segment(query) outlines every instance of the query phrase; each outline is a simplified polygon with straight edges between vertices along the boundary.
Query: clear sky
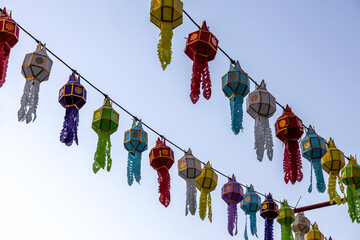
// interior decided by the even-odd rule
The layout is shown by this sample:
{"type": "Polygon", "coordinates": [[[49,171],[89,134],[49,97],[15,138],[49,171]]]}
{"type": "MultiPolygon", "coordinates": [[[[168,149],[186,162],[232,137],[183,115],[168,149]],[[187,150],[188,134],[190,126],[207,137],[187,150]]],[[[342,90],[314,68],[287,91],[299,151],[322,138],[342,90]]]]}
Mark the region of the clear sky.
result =
{"type": "MultiPolygon", "coordinates": [[[[185,216],[185,181],[178,176],[176,164],[171,169],[171,202],[167,210],[158,202],[157,173],[149,166],[148,151],[143,154],[141,185],[128,186],[126,179],[127,153],[123,146],[123,133],[131,127],[132,118],[116,107],[120,115],[119,130],[111,136],[113,165],[111,172],[99,171],[96,175],[91,171],[98,136],[91,128],[92,113],[103,104],[103,96],[84,83],[88,91],[88,102],[80,112],[79,146],[67,147],[59,141],[65,110],[57,101],[59,89],[68,79],[71,72],[55,58],[50,80],[41,84],[38,117],[35,122],[28,124],[16,121],[25,80],[21,73],[21,65],[25,54],[35,50],[37,44],[24,33],[20,31],[20,41],[12,50],[5,84],[0,90],[0,108],[3,116],[0,121],[0,161],[0,238],[8,240],[33,239],[41,240],[104,239],[232,239],[227,232],[227,206],[220,196],[220,189],[227,179],[220,176],[217,189],[212,192],[213,208],[213,224],[196,216],[185,216]]],[[[89,80],[145,122],[183,148],[191,147],[195,155],[204,162],[210,161],[213,167],[229,175],[234,173],[240,182],[248,185],[253,184],[256,190],[265,193],[271,192],[277,200],[287,199],[293,207],[301,195],[300,206],[328,201],[328,193],[307,192],[310,179],[310,163],[303,158],[303,181],[294,185],[284,183],[282,167],[284,145],[274,136],[274,158],[271,163],[265,157],[262,163],[258,162],[254,149],[254,121],[248,114],[244,113],[244,131],[236,136],[231,132],[229,101],[221,91],[221,78],[228,70],[230,61],[220,52],[209,65],[212,82],[212,98],[208,101],[201,98],[195,106],[189,99],[192,61],[183,53],[187,35],[197,27],[184,15],[183,25],[174,30],[172,63],[163,72],[156,53],[159,29],[149,21],[150,1],[95,0],[82,1],[4,0],[1,4],[12,10],[14,19],[89,80]]],[[[333,137],[338,147],[347,155],[360,155],[359,99],[360,39],[360,2],[356,0],[301,0],[262,0],[254,1],[236,0],[218,1],[200,0],[192,1],[184,0],[184,9],[200,24],[204,19],[219,41],[219,45],[233,58],[240,61],[242,68],[258,82],[265,78],[269,90],[282,105],[289,104],[306,125],[313,124],[318,133],[327,139],[333,137]]],[[[312,222],[316,221],[325,236],[332,236],[334,240],[359,239],[360,226],[350,221],[346,206],[330,206],[305,213],[312,222]]],[[[245,214],[239,209],[239,234],[234,238],[243,239],[245,214]]],[[[258,238],[263,239],[264,220],[257,214],[258,238]]],[[[149,131],[149,149],[155,146],[156,136],[149,131]]],[[[275,239],[280,239],[280,225],[275,223],[274,231],[275,239]]],[[[270,120],[271,127],[282,113],[279,109],[270,120]]],[[[176,161],[184,155],[174,148],[176,161]]],[[[324,172],[326,183],[329,176],[324,172]]]]}

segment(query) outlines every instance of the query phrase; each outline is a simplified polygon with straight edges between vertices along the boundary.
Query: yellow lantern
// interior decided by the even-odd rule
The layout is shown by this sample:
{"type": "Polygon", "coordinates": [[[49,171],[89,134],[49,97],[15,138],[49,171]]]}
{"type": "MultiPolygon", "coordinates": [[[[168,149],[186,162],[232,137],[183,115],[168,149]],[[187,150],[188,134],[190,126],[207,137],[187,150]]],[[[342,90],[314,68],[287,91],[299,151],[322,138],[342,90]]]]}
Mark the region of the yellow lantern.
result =
{"type": "Polygon", "coordinates": [[[320,232],[316,223],[315,221],[313,225],[312,226],[312,227],[308,233],[306,233],[305,238],[305,240],[324,240],[324,235],[320,232]]]}

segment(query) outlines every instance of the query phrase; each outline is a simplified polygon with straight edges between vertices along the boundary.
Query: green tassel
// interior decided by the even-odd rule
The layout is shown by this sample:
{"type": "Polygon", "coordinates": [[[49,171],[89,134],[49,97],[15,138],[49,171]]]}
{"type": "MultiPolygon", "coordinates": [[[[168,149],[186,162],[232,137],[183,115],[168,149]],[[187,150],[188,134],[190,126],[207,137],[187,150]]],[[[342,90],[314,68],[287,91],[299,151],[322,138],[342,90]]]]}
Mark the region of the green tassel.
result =
{"type": "Polygon", "coordinates": [[[358,190],[354,185],[352,186],[348,186],[347,188],[348,212],[353,223],[355,221],[358,223],[360,223],[360,199],[358,196],[359,192],[359,188],[358,190]]]}
{"type": "Polygon", "coordinates": [[[291,225],[289,224],[284,224],[283,226],[282,224],[281,231],[281,240],[292,240],[294,239],[292,233],[291,225]]]}
{"type": "Polygon", "coordinates": [[[110,132],[100,131],[98,133],[98,140],[97,149],[95,153],[94,160],[93,169],[94,173],[98,172],[100,168],[105,169],[105,165],[107,168],[108,173],[111,169],[112,161],[110,154],[111,147],[110,136],[110,132]]]}
{"type": "Polygon", "coordinates": [[[166,22],[162,22],[161,25],[160,39],[158,45],[158,56],[162,67],[164,71],[169,63],[170,65],[171,60],[172,50],[171,51],[173,33],[172,28],[172,23],[166,22]]]}

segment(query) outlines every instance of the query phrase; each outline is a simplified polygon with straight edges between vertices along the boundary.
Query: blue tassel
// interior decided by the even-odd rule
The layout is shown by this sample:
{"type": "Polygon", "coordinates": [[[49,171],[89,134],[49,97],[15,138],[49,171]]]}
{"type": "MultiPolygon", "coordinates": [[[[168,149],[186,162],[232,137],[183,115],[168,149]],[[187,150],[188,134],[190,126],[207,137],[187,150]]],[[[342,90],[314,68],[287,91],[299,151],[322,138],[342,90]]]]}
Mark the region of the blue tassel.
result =
{"type": "Polygon", "coordinates": [[[251,233],[254,237],[254,234],[257,238],[258,237],[257,234],[256,219],[256,213],[254,212],[250,212],[250,225],[251,233]]]}
{"type": "Polygon", "coordinates": [[[246,221],[244,235],[244,239],[247,240],[248,240],[247,227],[247,214],[246,216],[246,221]]]}
{"type": "Polygon", "coordinates": [[[321,163],[321,159],[313,159],[312,162],[314,168],[317,185],[316,184],[318,192],[322,193],[325,192],[326,188],[325,182],[324,180],[322,167],[321,163]]]}
{"type": "Polygon", "coordinates": [[[310,184],[308,190],[309,193],[313,192],[312,191],[312,173],[313,165],[313,161],[311,161],[311,168],[310,172],[311,170],[310,184]]]}
{"type": "Polygon", "coordinates": [[[134,180],[133,169],[133,165],[135,157],[136,156],[132,153],[134,152],[129,152],[128,155],[127,173],[127,177],[128,185],[130,186],[132,185],[134,180]]]}
{"type": "Polygon", "coordinates": [[[236,135],[241,131],[239,130],[243,130],[242,121],[243,123],[243,111],[242,107],[243,103],[243,97],[235,95],[234,96],[230,98],[231,115],[232,121],[232,129],[235,135],[236,133],[236,135]]]}
{"type": "Polygon", "coordinates": [[[135,179],[138,183],[140,183],[141,177],[141,152],[137,151],[134,151],[135,157],[134,156],[133,168],[133,172],[135,179]]]}

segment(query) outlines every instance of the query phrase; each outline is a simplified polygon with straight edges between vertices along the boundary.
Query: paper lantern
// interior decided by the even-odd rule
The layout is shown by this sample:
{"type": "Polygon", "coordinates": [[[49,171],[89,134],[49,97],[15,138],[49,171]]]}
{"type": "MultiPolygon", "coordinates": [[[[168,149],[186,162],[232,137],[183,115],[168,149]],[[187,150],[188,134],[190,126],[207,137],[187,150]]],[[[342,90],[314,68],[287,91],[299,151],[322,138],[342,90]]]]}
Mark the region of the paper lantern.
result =
{"type": "Polygon", "coordinates": [[[352,156],[350,156],[348,164],[341,170],[341,177],[344,184],[347,185],[347,193],[348,211],[352,222],[357,221],[355,222],[360,223],[360,193],[358,187],[357,187],[360,183],[360,167],[357,163],[356,159],[352,156]]]}
{"type": "Polygon", "coordinates": [[[79,110],[85,105],[87,97],[87,92],[83,85],[80,84],[80,74],[77,78],[74,73],[72,73],[69,78],[68,82],[59,90],[59,102],[66,110],[64,119],[63,128],[60,135],[60,142],[61,142],[68,146],[72,146],[73,140],[78,145],[78,139],[77,132],[79,120],[79,110]]]}
{"type": "Polygon", "coordinates": [[[281,223],[281,240],[288,240],[293,239],[293,237],[291,229],[291,225],[295,220],[294,212],[293,210],[288,204],[286,200],[283,200],[285,201],[281,204],[281,208],[279,210],[279,214],[277,218],[277,221],[280,225],[281,223]]]}
{"type": "Polygon", "coordinates": [[[321,162],[321,158],[325,155],[327,151],[326,144],[325,140],[317,134],[311,125],[310,125],[304,138],[302,139],[301,144],[302,152],[302,156],[311,162],[311,174],[310,185],[307,192],[312,192],[312,168],[314,168],[316,180],[316,185],[318,192],[322,193],[325,191],[326,187],[323,175],[321,162]]]}
{"type": "Polygon", "coordinates": [[[324,240],[324,235],[320,232],[316,223],[315,221],[311,228],[309,232],[305,234],[305,240],[324,240]]]}
{"type": "Polygon", "coordinates": [[[273,240],[273,220],[279,215],[278,206],[273,199],[271,193],[268,193],[270,194],[266,196],[264,202],[262,202],[260,211],[260,215],[265,219],[265,234],[264,239],[267,240],[273,240]]]}
{"type": "Polygon", "coordinates": [[[39,87],[41,82],[48,80],[51,70],[53,62],[47,54],[46,49],[46,45],[39,43],[35,52],[27,54],[24,59],[22,66],[22,73],[26,80],[23,93],[21,100],[21,106],[18,112],[18,121],[22,121],[26,120],[26,124],[36,119],[36,111],[38,103],[39,97],[39,87]]]}
{"type": "Polygon", "coordinates": [[[210,162],[207,162],[207,163],[203,168],[199,177],[197,177],[196,182],[197,189],[201,192],[200,196],[199,205],[199,214],[201,219],[204,220],[206,216],[206,211],[208,208],[208,218],[211,223],[212,221],[212,214],[211,199],[211,195],[210,193],[216,188],[218,179],[218,175],[215,172],[211,167],[210,162]]]}
{"type": "Polygon", "coordinates": [[[250,88],[248,75],[242,70],[238,60],[234,66],[231,62],[230,64],[230,68],[228,72],[222,77],[222,89],[226,97],[228,97],[230,101],[230,105],[232,124],[231,122],[232,131],[237,135],[243,128],[242,124],[243,120],[243,111],[242,107],[243,103],[243,99],[249,92],[250,88]]]}
{"type": "Polygon", "coordinates": [[[150,21],[157,26],[161,30],[160,35],[160,40],[158,44],[158,55],[163,71],[171,61],[172,50],[171,49],[173,33],[173,29],[182,24],[183,18],[182,20],[183,4],[180,0],[151,0],[150,21]]]}
{"type": "Polygon", "coordinates": [[[134,118],[131,129],[130,129],[124,133],[124,146],[128,153],[127,173],[127,177],[128,185],[130,186],[133,184],[134,178],[139,184],[141,179],[141,155],[143,151],[147,150],[148,136],[147,132],[143,131],[141,120],[137,122],[134,118]]]}
{"type": "Polygon", "coordinates": [[[303,212],[301,212],[296,215],[295,220],[292,224],[292,229],[295,234],[295,240],[304,240],[305,235],[310,229],[310,222],[308,218],[306,217],[305,216],[303,212]]]}
{"type": "Polygon", "coordinates": [[[290,181],[293,185],[297,181],[301,181],[303,177],[302,171],[301,170],[302,166],[301,161],[301,155],[300,153],[298,139],[300,139],[303,133],[303,127],[302,120],[295,115],[291,110],[291,108],[287,105],[281,116],[276,120],[275,127],[276,135],[284,144],[285,142],[284,161],[283,166],[285,175],[284,179],[287,184],[290,181]]]}
{"type": "MultiPolygon", "coordinates": [[[[250,214],[250,224],[251,234],[256,236],[257,237],[256,217],[256,213],[260,210],[261,206],[261,200],[257,193],[254,190],[253,186],[251,184],[250,186],[247,190],[244,196],[244,198],[241,202],[241,209],[245,212],[246,216],[250,214]]],[[[248,239],[247,230],[247,216],[246,219],[245,230],[244,235],[245,239],[248,239]]]]}
{"type": "Polygon", "coordinates": [[[241,186],[237,181],[236,183],[236,179],[234,175],[232,175],[232,178],[228,180],[228,182],[224,184],[224,185],[221,190],[222,195],[222,199],[228,204],[228,231],[231,236],[232,236],[234,235],[233,231],[235,227],[235,235],[237,234],[237,222],[238,218],[237,209],[237,204],[243,200],[244,196],[243,190],[241,186]]]}
{"type": "Polygon", "coordinates": [[[112,163],[111,154],[110,156],[111,146],[110,135],[117,131],[119,123],[119,114],[112,108],[112,104],[110,98],[106,97],[103,106],[95,111],[93,115],[92,128],[98,135],[98,140],[97,149],[95,153],[94,159],[93,168],[94,173],[96,173],[101,169],[99,168],[105,169],[109,172],[111,169],[112,163]]]}
{"type": "Polygon", "coordinates": [[[217,52],[218,45],[218,41],[216,37],[210,32],[207,26],[205,21],[204,21],[201,28],[197,31],[190,33],[187,39],[185,51],[186,55],[193,61],[193,71],[191,83],[191,91],[190,98],[194,104],[198,101],[200,93],[200,85],[202,81],[203,97],[208,100],[211,96],[211,82],[209,69],[208,62],[214,59],[217,52]]]}
{"type": "Polygon", "coordinates": [[[0,86],[1,88],[5,81],[8,64],[9,57],[11,48],[15,46],[19,39],[19,28],[17,24],[12,18],[12,14],[11,11],[9,16],[7,13],[6,8],[4,8],[0,16],[0,51],[0,86]]]}
{"type": "Polygon", "coordinates": [[[201,167],[201,162],[197,158],[193,156],[191,149],[189,149],[182,158],[178,160],[178,172],[179,176],[183,178],[186,182],[186,199],[185,214],[186,216],[190,210],[191,215],[195,215],[197,206],[197,202],[196,197],[197,197],[196,182],[196,178],[200,176],[202,170],[201,167]]]}
{"type": "Polygon", "coordinates": [[[160,140],[158,137],[155,147],[151,149],[149,155],[150,161],[150,165],[157,171],[158,175],[159,191],[160,195],[159,199],[160,203],[167,207],[170,203],[171,198],[170,197],[170,180],[171,182],[169,171],[174,162],[174,155],[173,151],[170,147],[166,146],[165,140],[160,140]]]}
{"type": "Polygon", "coordinates": [[[276,98],[267,91],[265,82],[263,79],[261,83],[255,90],[248,95],[246,103],[247,111],[255,120],[254,132],[255,138],[255,148],[258,160],[262,161],[265,149],[266,149],[268,158],[271,161],[273,157],[273,141],[271,129],[269,123],[269,119],[276,111],[276,98]]]}
{"type": "Polygon", "coordinates": [[[331,205],[334,201],[339,205],[342,203],[346,203],[346,197],[345,197],[344,197],[342,201],[341,198],[337,192],[336,189],[336,181],[338,180],[339,187],[342,193],[345,195],[343,182],[342,184],[339,174],[340,171],[345,165],[344,153],[338,149],[336,148],[334,140],[331,137],[328,143],[327,149],[326,153],[321,160],[323,170],[329,174],[328,185],[328,192],[331,205]]]}

